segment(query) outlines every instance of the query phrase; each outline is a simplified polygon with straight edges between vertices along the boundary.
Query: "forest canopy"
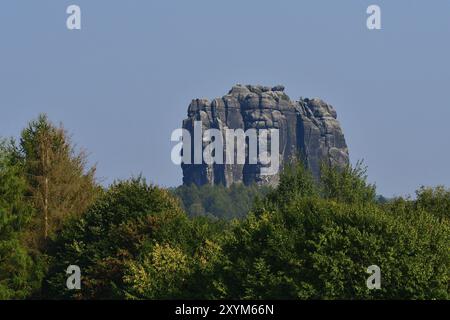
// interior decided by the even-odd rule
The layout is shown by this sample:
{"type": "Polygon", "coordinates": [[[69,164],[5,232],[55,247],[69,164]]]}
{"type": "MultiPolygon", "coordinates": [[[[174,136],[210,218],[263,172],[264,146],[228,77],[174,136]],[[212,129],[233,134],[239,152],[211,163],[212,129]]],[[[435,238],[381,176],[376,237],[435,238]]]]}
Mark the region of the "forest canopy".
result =
{"type": "Polygon", "coordinates": [[[100,186],[95,177],[95,167],[87,167],[86,152],[76,150],[63,127],[54,125],[44,114],[27,125],[17,141],[3,139],[0,145],[0,299],[450,299],[450,190],[443,187],[420,187],[415,198],[399,198],[379,202],[375,186],[367,182],[366,169],[361,163],[341,169],[323,165],[319,181],[313,177],[300,161],[284,168],[277,188],[236,185],[226,188],[222,186],[183,186],[173,189],[161,188],[140,176],[115,182],[109,186],[100,186]],[[68,265],[78,265],[81,271],[82,290],[69,290],[66,285],[68,265]],[[381,271],[381,287],[374,290],[367,287],[367,267],[377,264],[381,271]]]}

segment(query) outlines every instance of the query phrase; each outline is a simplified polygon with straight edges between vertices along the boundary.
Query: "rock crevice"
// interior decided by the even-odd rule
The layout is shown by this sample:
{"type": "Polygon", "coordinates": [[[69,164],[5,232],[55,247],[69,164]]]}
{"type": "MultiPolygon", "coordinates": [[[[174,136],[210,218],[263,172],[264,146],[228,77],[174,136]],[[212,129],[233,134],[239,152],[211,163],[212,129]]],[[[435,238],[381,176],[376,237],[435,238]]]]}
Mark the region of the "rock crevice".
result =
{"type": "MultiPolygon", "coordinates": [[[[222,131],[227,128],[232,129],[279,129],[280,169],[292,159],[300,156],[316,178],[320,176],[320,166],[323,161],[332,165],[344,166],[349,163],[348,150],[342,130],[338,121],[336,112],[333,107],[320,99],[309,99],[305,98],[298,101],[292,101],[284,91],[284,87],[280,85],[272,87],[263,86],[243,85],[237,84],[227,94],[211,101],[207,99],[193,99],[188,108],[188,118],[183,121],[183,128],[188,130],[194,136],[194,121],[202,121],[203,130],[214,128],[222,131]]],[[[261,164],[206,164],[182,164],[184,184],[221,184],[228,186],[234,183],[276,185],[279,180],[279,175],[264,176],[260,174],[261,164]]]]}

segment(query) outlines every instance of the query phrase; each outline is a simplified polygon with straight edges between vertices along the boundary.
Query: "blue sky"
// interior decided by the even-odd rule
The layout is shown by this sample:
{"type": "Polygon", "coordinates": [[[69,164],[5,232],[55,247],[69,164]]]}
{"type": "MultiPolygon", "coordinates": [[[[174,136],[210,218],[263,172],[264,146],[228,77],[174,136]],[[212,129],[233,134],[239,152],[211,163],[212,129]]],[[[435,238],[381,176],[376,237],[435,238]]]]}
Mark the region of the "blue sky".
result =
{"type": "Polygon", "coordinates": [[[330,1],[192,0],[188,1],[114,0],[43,0],[37,1],[3,0],[0,5],[0,136],[16,136],[29,120],[46,111],[54,122],[62,122],[72,135],[73,142],[89,151],[91,163],[98,163],[98,176],[108,182],[142,172],[151,181],[168,187],[181,184],[181,169],[171,163],[171,131],[180,126],[192,98],[222,96],[235,83],[272,85],[283,84],[292,99],[300,97],[320,97],[335,106],[349,146],[352,163],[363,158],[368,166],[369,179],[377,184],[378,192],[387,196],[411,194],[421,185],[450,185],[449,103],[450,67],[450,2],[445,0],[423,1],[406,0],[388,1],[365,0],[330,1]],[[369,31],[366,27],[366,7],[377,3],[382,9],[382,31],[369,31]],[[82,31],[66,30],[66,8],[71,4],[80,5],[82,12],[82,31]]]}

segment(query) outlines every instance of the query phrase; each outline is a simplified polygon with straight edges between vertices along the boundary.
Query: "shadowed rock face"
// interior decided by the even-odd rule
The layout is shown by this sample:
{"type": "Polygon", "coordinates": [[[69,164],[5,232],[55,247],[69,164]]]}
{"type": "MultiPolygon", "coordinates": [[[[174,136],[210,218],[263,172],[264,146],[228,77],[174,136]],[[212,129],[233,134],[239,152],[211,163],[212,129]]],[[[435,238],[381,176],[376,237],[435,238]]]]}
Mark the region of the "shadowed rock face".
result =
{"type": "MultiPolygon", "coordinates": [[[[280,172],[284,164],[295,158],[301,157],[316,178],[320,176],[320,166],[323,161],[334,165],[343,166],[348,164],[349,158],[347,146],[335,111],[332,106],[319,99],[302,99],[298,101],[292,101],[284,92],[284,86],[267,87],[246,85],[236,85],[224,96],[210,101],[206,99],[196,99],[192,101],[188,109],[188,118],[183,121],[183,128],[188,130],[191,134],[193,147],[195,121],[202,121],[203,130],[214,128],[224,131],[225,128],[246,130],[251,128],[262,129],[279,129],[280,163],[280,172]]],[[[261,164],[215,164],[209,165],[204,164],[182,164],[184,184],[222,184],[228,186],[234,183],[276,185],[279,180],[279,175],[264,176],[260,174],[261,164]]]]}

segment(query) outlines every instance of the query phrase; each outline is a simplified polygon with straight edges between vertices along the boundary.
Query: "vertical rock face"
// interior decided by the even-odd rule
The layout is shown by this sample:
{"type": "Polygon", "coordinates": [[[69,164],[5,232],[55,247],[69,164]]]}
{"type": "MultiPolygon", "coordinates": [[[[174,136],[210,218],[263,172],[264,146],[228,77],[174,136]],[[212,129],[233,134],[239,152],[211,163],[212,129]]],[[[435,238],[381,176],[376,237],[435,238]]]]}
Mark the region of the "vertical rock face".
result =
{"type": "MultiPolygon", "coordinates": [[[[323,161],[334,165],[343,166],[348,164],[349,160],[347,145],[335,111],[332,106],[319,99],[302,99],[298,101],[292,101],[284,92],[284,86],[267,87],[246,85],[236,85],[224,96],[210,101],[206,99],[196,99],[192,101],[188,109],[188,118],[183,121],[183,128],[188,130],[191,135],[191,150],[183,150],[183,152],[191,152],[192,158],[194,154],[194,121],[201,121],[203,132],[208,129],[218,129],[223,132],[227,129],[241,129],[245,131],[252,128],[257,129],[279,129],[280,172],[284,164],[292,159],[300,156],[316,178],[320,175],[320,166],[323,161]]],[[[279,180],[279,175],[261,175],[262,164],[216,164],[203,164],[182,164],[184,184],[222,184],[228,186],[234,183],[276,185],[279,180]]],[[[209,143],[203,142],[203,148],[209,143]]]]}

